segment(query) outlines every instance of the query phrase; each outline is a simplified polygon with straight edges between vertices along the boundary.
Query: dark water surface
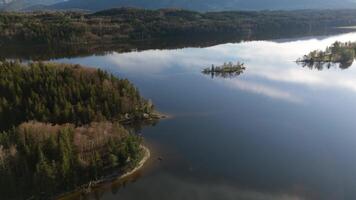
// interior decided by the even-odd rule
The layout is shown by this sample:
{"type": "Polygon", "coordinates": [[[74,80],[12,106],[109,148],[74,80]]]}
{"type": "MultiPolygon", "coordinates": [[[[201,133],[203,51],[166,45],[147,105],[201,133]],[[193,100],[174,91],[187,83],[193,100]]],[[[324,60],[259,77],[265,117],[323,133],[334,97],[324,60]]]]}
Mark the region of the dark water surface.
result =
{"type": "Polygon", "coordinates": [[[299,66],[293,61],[312,50],[323,49],[337,40],[344,41],[356,41],[356,33],[352,33],[319,38],[308,38],[274,41],[257,41],[225,44],[204,48],[186,48],[174,50],[148,50],[140,52],[121,53],[55,60],[61,62],[76,63],[105,69],[120,77],[127,78],[135,84],[146,98],[152,99],[159,111],[173,115],[171,119],[164,120],[154,127],[145,128],[142,133],[154,151],[149,166],[131,181],[124,183],[114,183],[97,190],[85,198],[108,200],[120,199],[129,200],[137,199],[154,200],[164,199],[175,200],[185,200],[288,199],[356,199],[356,65],[343,70],[336,66],[320,70],[299,66]],[[244,62],[248,70],[236,78],[213,78],[200,73],[205,66],[238,60],[244,62]],[[163,161],[158,161],[157,157],[162,157],[163,161]]]}

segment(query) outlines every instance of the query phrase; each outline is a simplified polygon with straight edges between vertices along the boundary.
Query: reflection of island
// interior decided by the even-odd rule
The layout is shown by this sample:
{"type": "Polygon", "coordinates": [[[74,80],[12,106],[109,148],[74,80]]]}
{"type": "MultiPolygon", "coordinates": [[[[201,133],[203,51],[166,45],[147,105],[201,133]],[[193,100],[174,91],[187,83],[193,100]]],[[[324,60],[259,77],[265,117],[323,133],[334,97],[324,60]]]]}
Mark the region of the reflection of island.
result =
{"type": "Polygon", "coordinates": [[[243,73],[246,68],[245,69],[244,63],[237,62],[237,64],[235,65],[231,62],[227,63],[225,63],[221,66],[216,66],[212,65],[211,67],[206,68],[201,72],[205,74],[210,74],[213,79],[215,76],[225,78],[230,78],[238,76],[243,73]]]}
{"type": "Polygon", "coordinates": [[[307,55],[305,55],[301,58],[297,60],[297,63],[302,64],[303,67],[307,67],[311,69],[315,69],[322,70],[325,68],[323,67],[329,68],[338,64],[339,68],[344,69],[349,68],[352,64],[355,58],[356,42],[352,43],[353,42],[340,43],[342,42],[336,42],[329,47],[327,47],[325,51],[321,51],[317,50],[311,52],[307,55]]]}

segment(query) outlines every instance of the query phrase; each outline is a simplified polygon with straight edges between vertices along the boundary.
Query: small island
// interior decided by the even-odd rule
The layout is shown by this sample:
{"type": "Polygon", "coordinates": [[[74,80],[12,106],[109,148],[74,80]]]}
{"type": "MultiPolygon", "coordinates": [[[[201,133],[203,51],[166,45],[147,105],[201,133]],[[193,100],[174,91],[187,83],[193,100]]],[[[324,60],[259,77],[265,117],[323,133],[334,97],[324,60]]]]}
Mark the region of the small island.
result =
{"type": "Polygon", "coordinates": [[[125,176],[142,165],[149,155],[148,150],[142,145],[143,141],[142,137],[132,132],[131,123],[142,123],[158,120],[159,115],[155,114],[152,102],[141,97],[137,89],[127,79],[120,79],[106,72],[99,69],[86,68],[78,65],[71,65],[45,62],[38,62],[26,64],[10,61],[2,61],[0,65],[0,178],[0,193],[4,199],[48,199],[59,194],[89,186],[116,177],[125,176]]]}
{"type": "Polygon", "coordinates": [[[336,42],[329,47],[327,47],[325,51],[316,50],[311,52],[307,55],[305,55],[301,58],[297,60],[297,63],[299,63],[303,65],[303,67],[307,66],[312,69],[314,69],[323,70],[325,65],[328,69],[329,68],[333,65],[338,64],[340,68],[345,69],[351,66],[355,58],[356,54],[355,52],[356,48],[356,42],[352,43],[353,42],[340,43],[342,42],[336,42]]]}
{"type": "Polygon", "coordinates": [[[206,68],[201,72],[204,74],[208,74],[212,76],[213,79],[216,76],[225,78],[238,76],[243,73],[246,69],[244,65],[244,63],[237,62],[237,64],[234,64],[231,62],[227,63],[225,63],[221,66],[216,66],[212,65],[211,67],[206,68]]]}

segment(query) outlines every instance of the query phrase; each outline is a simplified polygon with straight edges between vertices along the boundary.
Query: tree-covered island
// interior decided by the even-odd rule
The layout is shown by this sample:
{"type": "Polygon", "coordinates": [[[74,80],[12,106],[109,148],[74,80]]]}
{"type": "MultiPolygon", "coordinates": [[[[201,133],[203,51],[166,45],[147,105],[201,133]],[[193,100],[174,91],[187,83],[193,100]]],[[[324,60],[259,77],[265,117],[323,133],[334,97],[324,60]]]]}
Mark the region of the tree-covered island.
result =
{"type": "Polygon", "coordinates": [[[303,66],[307,66],[310,68],[315,68],[320,70],[324,68],[325,65],[329,68],[334,64],[339,64],[339,67],[344,69],[350,67],[352,64],[355,58],[356,54],[356,42],[347,42],[343,43],[337,41],[330,46],[325,49],[324,51],[318,50],[313,51],[308,54],[297,60],[297,62],[303,64],[303,66]]]}
{"type": "Polygon", "coordinates": [[[86,183],[99,180],[112,173],[119,175],[135,167],[140,161],[144,155],[141,137],[131,133],[126,124],[132,122],[140,122],[157,119],[152,103],[142,98],[136,88],[127,79],[120,79],[104,71],[98,69],[85,68],[78,65],[71,65],[39,62],[26,64],[16,62],[2,61],[0,65],[0,120],[1,124],[0,143],[0,191],[3,199],[46,199],[63,192],[74,190],[86,183]]]}
{"type": "Polygon", "coordinates": [[[221,66],[217,66],[213,65],[210,67],[206,68],[201,72],[204,74],[210,75],[213,77],[217,76],[219,77],[223,77],[223,78],[239,76],[241,74],[246,70],[244,63],[236,62],[238,63],[234,64],[231,62],[227,63],[225,63],[221,66]]]}

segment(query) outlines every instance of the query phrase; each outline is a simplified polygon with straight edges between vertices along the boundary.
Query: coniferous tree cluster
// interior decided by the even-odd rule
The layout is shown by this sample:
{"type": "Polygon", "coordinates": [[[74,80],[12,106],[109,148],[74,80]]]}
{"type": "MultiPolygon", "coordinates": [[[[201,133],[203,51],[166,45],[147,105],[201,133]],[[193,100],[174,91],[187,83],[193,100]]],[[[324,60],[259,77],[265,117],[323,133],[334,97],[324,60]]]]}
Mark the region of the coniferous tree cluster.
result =
{"type": "Polygon", "coordinates": [[[26,65],[21,64],[17,62],[2,62],[0,65],[0,120],[2,129],[9,128],[9,125],[15,125],[25,121],[34,120],[59,124],[68,123],[73,123],[77,125],[86,124],[93,121],[98,121],[107,120],[114,121],[116,120],[121,121],[131,119],[138,119],[152,112],[153,108],[152,104],[141,97],[137,89],[127,79],[119,79],[99,69],[98,70],[63,64],[43,63],[39,62],[26,65]]]}
{"type": "Polygon", "coordinates": [[[122,127],[121,123],[138,123],[150,119],[153,108],[152,103],[142,98],[136,88],[127,79],[120,79],[101,70],[86,68],[76,65],[71,65],[39,62],[26,64],[4,60],[0,65],[0,121],[1,125],[0,140],[0,191],[2,199],[26,199],[30,197],[47,199],[56,194],[74,189],[83,184],[99,179],[113,172],[118,175],[135,166],[142,156],[142,138],[128,131],[130,127],[122,127]]]}
{"type": "Polygon", "coordinates": [[[139,160],[142,155],[140,145],[142,140],[138,135],[130,134],[121,125],[108,122],[92,123],[89,125],[75,128],[75,126],[70,124],[62,125],[54,125],[35,122],[29,122],[22,124],[16,128],[7,131],[0,134],[0,191],[3,199],[26,199],[32,196],[39,198],[48,198],[52,195],[62,191],[70,190],[90,181],[97,180],[101,178],[114,170],[119,172],[134,166],[139,160]]]}

